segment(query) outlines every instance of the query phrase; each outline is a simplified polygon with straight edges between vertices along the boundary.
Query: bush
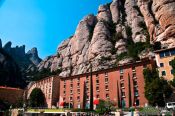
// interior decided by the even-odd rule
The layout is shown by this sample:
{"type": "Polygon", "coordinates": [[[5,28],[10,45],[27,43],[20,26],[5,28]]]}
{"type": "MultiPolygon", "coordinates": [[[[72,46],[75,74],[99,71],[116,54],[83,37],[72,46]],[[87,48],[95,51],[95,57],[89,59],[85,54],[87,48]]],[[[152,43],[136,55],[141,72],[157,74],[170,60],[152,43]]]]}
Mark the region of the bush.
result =
{"type": "Polygon", "coordinates": [[[121,54],[116,56],[116,58],[118,61],[122,60],[127,57],[128,57],[128,53],[126,52],[122,53],[121,54]]]}

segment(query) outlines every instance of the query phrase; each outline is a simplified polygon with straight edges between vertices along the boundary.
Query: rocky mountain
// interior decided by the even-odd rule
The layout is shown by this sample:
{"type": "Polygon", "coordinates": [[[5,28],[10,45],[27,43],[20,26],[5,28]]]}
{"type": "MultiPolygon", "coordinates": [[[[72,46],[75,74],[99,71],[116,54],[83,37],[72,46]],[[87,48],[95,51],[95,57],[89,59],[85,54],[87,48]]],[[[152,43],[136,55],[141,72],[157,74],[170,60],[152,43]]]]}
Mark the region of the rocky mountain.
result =
{"type": "Polygon", "coordinates": [[[52,72],[58,69],[61,70],[60,76],[66,77],[70,75],[75,75],[88,72],[90,68],[91,63],[93,71],[114,67],[118,65],[138,60],[142,58],[148,57],[154,55],[152,51],[155,44],[160,43],[162,48],[171,47],[175,45],[175,40],[174,42],[175,34],[175,0],[113,0],[112,2],[104,5],[100,5],[98,9],[98,13],[96,16],[91,14],[84,17],[79,23],[75,32],[75,34],[64,41],[58,46],[57,52],[55,55],[49,56],[45,59],[38,65],[38,69],[49,68],[52,72]]]}
{"type": "Polygon", "coordinates": [[[27,73],[31,71],[33,71],[37,69],[37,65],[41,62],[41,60],[38,55],[38,52],[36,48],[33,48],[26,53],[25,52],[25,47],[24,45],[22,46],[11,47],[12,43],[11,42],[7,42],[2,48],[2,43],[0,38],[0,41],[0,75],[0,79],[2,83],[0,85],[4,85],[3,84],[11,86],[20,85],[24,86],[22,85],[25,83],[21,83],[22,80],[26,81],[28,76],[27,73]]]}
{"type": "Polygon", "coordinates": [[[17,87],[23,87],[25,86],[25,82],[22,78],[22,75],[18,66],[11,56],[5,52],[1,47],[0,50],[0,86],[4,86],[17,87]]]}

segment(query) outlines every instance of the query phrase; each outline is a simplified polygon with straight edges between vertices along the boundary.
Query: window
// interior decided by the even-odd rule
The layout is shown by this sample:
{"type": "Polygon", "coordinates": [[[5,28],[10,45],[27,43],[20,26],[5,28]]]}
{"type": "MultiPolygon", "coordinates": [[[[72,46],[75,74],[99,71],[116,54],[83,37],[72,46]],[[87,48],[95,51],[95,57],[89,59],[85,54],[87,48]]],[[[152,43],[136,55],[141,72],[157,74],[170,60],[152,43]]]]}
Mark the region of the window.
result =
{"type": "Polygon", "coordinates": [[[73,94],[73,91],[71,89],[70,94],[73,94]]]}
{"type": "Polygon", "coordinates": [[[162,71],[162,76],[166,76],[166,72],[164,71],[162,71]]]}
{"type": "Polygon", "coordinates": [[[170,67],[172,63],[171,62],[173,61],[169,61],[169,65],[170,67]]]}
{"type": "Polygon", "coordinates": [[[97,85],[96,90],[99,91],[99,87],[97,85]]]}
{"type": "Polygon", "coordinates": [[[98,74],[96,74],[96,77],[98,77],[98,74]]]}
{"type": "Polygon", "coordinates": [[[73,85],[73,84],[71,84],[70,86],[72,89],[73,85]]]}
{"type": "Polygon", "coordinates": [[[73,99],[71,96],[70,98],[71,102],[73,99]]]}
{"type": "Polygon", "coordinates": [[[105,83],[108,83],[108,78],[106,76],[105,81],[105,83]]]}
{"type": "Polygon", "coordinates": [[[136,73],[133,73],[133,78],[136,77],[136,73]]]}
{"type": "Polygon", "coordinates": [[[125,92],[122,92],[122,97],[125,97],[125,92]]]}
{"type": "Polygon", "coordinates": [[[77,96],[77,100],[80,100],[80,96],[77,96]]]}
{"type": "Polygon", "coordinates": [[[134,95],[136,96],[140,95],[138,93],[138,90],[135,90],[134,95]]]}
{"type": "Polygon", "coordinates": [[[80,83],[77,83],[77,87],[79,88],[80,87],[80,83]]]}
{"type": "Polygon", "coordinates": [[[80,79],[80,78],[77,79],[79,83],[80,79]]]}
{"type": "Polygon", "coordinates": [[[170,51],[171,55],[175,55],[175,50],[172,50],[170,51]]]}
{"type": "Polygon", "coordinates": [[[80,93],[80,89],[78,89],[77,92],[80,93]]]}
{"type": "Polygon", "coordinates": [[[121,67],[120,72],[120,74],[123,74],[123,69],[121,67]]]}
{"type": "Polygon", "coordinates": [[[63,101],[65,101],[65,98],[63,98],[63,101]]]}
{"type": "Polygon", "coordinates": [[[96,84],[99,84],[99,80],[96,80],[96,84]]]}
{"type": "Polygon", "coordinates": [[[109,98],[109,94],[106,94],[106,98],[109,98]]]}
{"type": "Polygon", "coordinates": [[[160,63],[160,67],[164,67],[164,63],[160,63]]]}
{"type": "Polygon", "coordinates": [[[107,90],[109,90],[108,85],[106,85],[105,88],[107,90]]]}
{"type": "Polygon", "coordinates": [[[166,51],[165,54],[165,56],[170,56],[170,52],[168,51],[166,51]]]}
{"type": "Polygon", "coordinates": [[[124,83],[121,83],[121,88],[124,88],[124,83]]]}
{"type": "Polygon", "coordinates": [[[108,75],[107,71],[106,73],[105,71],[105,77],[109,76],[108,75]]]}
{"type": "Polygon", "coordinates": [[[138,105],[139,107],[139,100],[137,99],[135,103],[137,107],[138,105]]]}
{"type": "Polygon", "coordinates": [[[86,80],[89,81],[89,77],[87,76],[86,75],[86,80]]]}
{"type": "Polygon", "coordinates": [[[123,76],[121,74],[120,79],[121,80],[123,80],[123,76]]]}
{"type": "Polygon", "coordinates": [[[160,58],[163,58],[164,56],[164,52],[160,53],[159,54],[160,58]]]}
{"type": "Polygon", "coordinates": [[[96,98],[99,98],[99,95],[97,93],[96,98]]]}
{"type": "Polygon", "coordinates": [[[71,79],[71,83],[73,83],[73,79],[71,79]]]}
{"type": "Polygon", "coordinates": [[[64,88],[66,88],[66,85],[64,85],[64,88]]]}
{"type": "Polygon", "coordinates": [[[89,96],[87,96],[87,100],[89,100],[89,96]]]}
{"type": "Polygon", "coordinates": [[[137,85],[137,81],[134,81],[134,85],[137,85]]]}
{"type": "Polygon", "coordinates": [[[132,66],[132,71],[135,72],[136,71],[134,66],[133,68],[132,66]]]}
{"type": "Polygon", "coordinates": [[[174,74],[174,70],[172,68],[171,72],[172,76],[174,74]]]}

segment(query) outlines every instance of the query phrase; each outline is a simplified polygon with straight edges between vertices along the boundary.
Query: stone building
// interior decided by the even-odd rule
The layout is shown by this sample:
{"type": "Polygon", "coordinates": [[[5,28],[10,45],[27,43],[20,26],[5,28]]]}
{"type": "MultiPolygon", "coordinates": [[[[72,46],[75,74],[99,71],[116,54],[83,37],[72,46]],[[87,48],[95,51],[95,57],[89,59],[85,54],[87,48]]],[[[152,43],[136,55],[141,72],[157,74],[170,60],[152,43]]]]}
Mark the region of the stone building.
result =
{"type": "Polygon", "coordinates": [[[92,98],[90,95],[91,91],[93,91],[93,100],[92,100],[95,104],[99,99],[108,100],[115,102],[118,107],[118,101],[120,101],[120,103],[125,103],[125,107],[129,107],[129,102],[130,102],[132,106],[137,106],[141,107],[147,104],[148,102],[144,95],[144,79],[143,70],[146,68],[151,68],[156,63],[152,60],[146,59],[143,60],[118,66],[115,68],[108,69],[94,72],[91,72],[79,75],[72,76],[60,79],[60,93],[59,104],[58,104],[60,108],[66,107],[81,108],[89,107],[90,106],[90,98],[92,98]],[[92,78],[92,87],[91,84],[91,76],[92,78]],[[129,94],[131,97],[130,101],[129,99],[129,94]]]}
{"type": "Polygon", "coordinates": [[[0,100],[1,100],[8,103],[12,105],[17,104],[19,101],[23,99],[24,90],[18,88],[14,88],[10,87],[0,86],[0,100]]]}
{"type": "Polygon", "coordinates": [[[55,76],[52,76],[48,77],[38,81],[30,83],[27,88],[25,94],[26,94],[26,98],[29,99],[31,93],[34,88],[40,88],[44,94],[45,95],[45,99],[46,103],[45,106],[49,108],[53,108],[51,107],[56,106],[59,99],[59,77],[55,76]]]}
{"type": "Polygon", "coordinates": [[[171,62],[175,57],[175,47],[172,48],[164,49],[163,49],[155,51],[156,64],[157,64],[159,72],[159,76],[161,77],[165,77],[163,78],[167,80],[172,80],[174,78],[173,73],[174,73],[172,69],[171,62]]]}

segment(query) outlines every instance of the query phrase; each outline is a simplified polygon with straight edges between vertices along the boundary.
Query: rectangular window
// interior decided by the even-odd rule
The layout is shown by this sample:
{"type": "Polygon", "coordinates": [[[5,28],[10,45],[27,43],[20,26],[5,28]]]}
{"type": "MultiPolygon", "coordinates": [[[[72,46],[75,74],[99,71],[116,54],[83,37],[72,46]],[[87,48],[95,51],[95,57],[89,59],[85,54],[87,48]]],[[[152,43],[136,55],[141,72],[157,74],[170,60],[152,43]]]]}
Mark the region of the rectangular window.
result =
{"type": "Polygon", "coordinates": [[[80,78],[78,78],[77,81],[80,82],[80,78]]]}
{"type": "Polygon", "coordinates": [[[87,100],[89,100],[89,96],[87,96],[87,100]]]}
{"type": "Polygon", "coordinates": [[[164,67],[164,63],[160,63],[160,67],[164,67]]]}
{"type": "Polygon", "coordinates": [[[66,85],[64,85],[64,88],[66,88],[66,85]]]}
{"type": "Polygon", "coordinates": [[[77,83],[77,87],[80,87],[80,83],[77,83]]]}
{"type": "Polygon", "coordinates": [[[96,84],[99,84],[99,80],[96,80],[96,84]]]}
{"type": "Polygon", "coordinates": [[[122,97],[125,97],[125,92],[122,92],[122,97]]]}
{"type": "Polygon", "coordinates": [[[168,51],[166,51],[165,54],[165,56],[170,56],[170,52],[168,51]]]}
{"type": "Polygon", "coordinates": [[[99,87],[97,85],[96,90],[97,91],[99,91],[99,87]]]}
{"type": "Polygon", "coordinates": [[[70,94],[73,94],[73,91],[71,89],[70,94]]]}
{"type": "Polygon", "coordinates": [[[170,53],[171,51],[171,55],[175,55],[175,50],[171,50],[170,53]]]}
{"type": "Polygon", "coordinates": [[[106,98],[109,98],[109,94],[106,94],[106,98]]]}
{"type": "Polygon", "coordinates": [[[136,97],[137,96],[139,95],[137,89],[134,93],[136,97]]]}
{"type": "Polygon", "coordinates": [[[162,76],[166,76],[166,72],[164,71],[162,71],[162,76]]]}
{"type": "Polygon", "coordinates": [[[137,98],[136,102],[136,106],[137,106],[141,105],[139,104],[139,100],[137,98]]]}
{"type": "Polygon", "coordinates": [[[73,84],[71,84],[70,86],[72,89],[73,85],[73,84]]]}
{"type": "Polygon", "coordinates": [[[120,79],[121,80],[123,80],[123,76],[121,74],[120,79]]]}
{"type": "Polygon", "coordinates": [[[96,74],[96,77],[98,77],[98,74],[96,74]]]}
{"type": "Polygon", "coordinates": [[[108,73],[106,71],[105,73],[105,77],[108,77],[108,73]]]}
{"type": "Polygon", "coordinates": [[[80,100],[80,96],[77,96],[77,100],[80,100]]]}
{"type": "Polygon", "coordinates": [[[71,83],[73,83],[73,79],[71,79],[71,83]]]}
{"type": "Polygon", "coordinates": [[[96,98],[99,98],[99,95],[97,93],[96,98]]]}
{"type": "Polygon", "coordinates": [[[136,71],[135,67],[132,67],[132,71],[135,72],[136,71]]]}
{"type": "Polygon", "coordinates": [[[164,52],[160,53],[159,54],[160,58],[163,58],[164,56],[164,52]]]}
{"type": "Polygon", "coordinates": [[[70,98],[71,102],[73,99],[71,96],[70,98]]]}
{"type": "Polygon", "coordinates": [[[108,78],[106,76],[105,81],[105,83],[108,83],[108,78]]]}
{"type": "Polygon", "coordinates": [[[78,89],[77,92],[80,93],[80,89],[78,89]]]}
{"type": "Polygon", "coordinates": [[[137,81],[134,81],[134,85],[136,86],[137,85],[137,81]]]}
{"type": "Polygon", "coordinates": [[[109,90],[109,88],[107,84],[105,87],[106,90],[109,90]]]}
{"type": "Polygon", "coordinates": [[[122,73],[124,72],[122,68],[120,68],[120,74],[124,74],[122,73]]]}
{"type": "Polygon", "coordinates": [[[174,70],[172,68],[171,73],[173,76],[174,74],[174,70]]]}
{"type": "Polygon", "coordinates": [[[136,73],[133,73],[133,78],[136,77],[136,73]]]}
{"type": "Polygon", "coordinates": [[[87,76],[86,75],[86,80],[89,81],[89,77],[87,76]]]}
{"type": "Polygon", "coordinates": [[[121,83],[121,88],[124,88],[124,83],[121,83]]]}

